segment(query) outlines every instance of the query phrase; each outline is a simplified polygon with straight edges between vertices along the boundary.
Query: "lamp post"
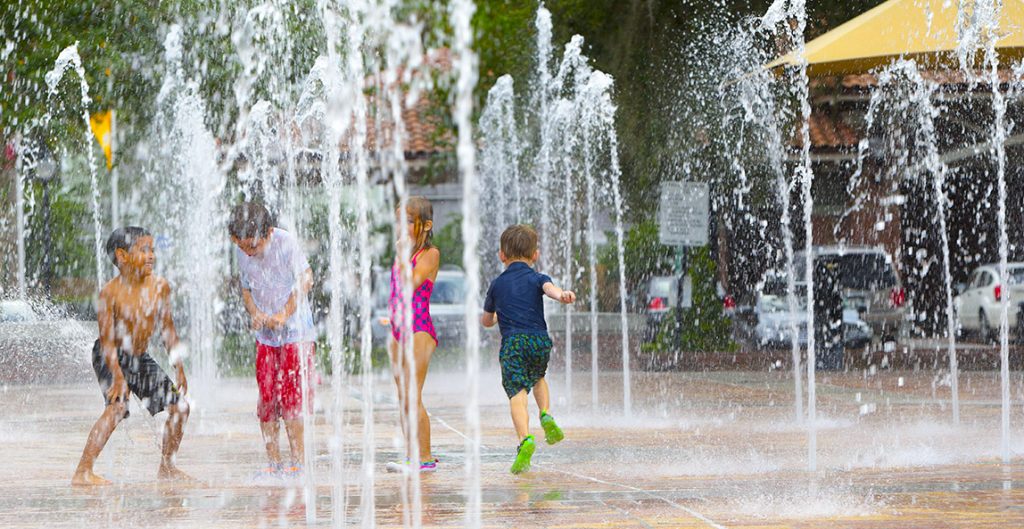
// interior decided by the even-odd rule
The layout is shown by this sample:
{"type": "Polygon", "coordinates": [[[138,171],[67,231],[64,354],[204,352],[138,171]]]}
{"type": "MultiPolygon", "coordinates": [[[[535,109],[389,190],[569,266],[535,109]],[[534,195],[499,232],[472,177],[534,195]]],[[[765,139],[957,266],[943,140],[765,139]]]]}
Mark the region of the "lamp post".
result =
{"type": "Polygon", "coordinates": [[[51,293],[53,273],[51,259],[52,239],[50,219],[49,185],[56,179],[58,171],[57,163],[45,142],[39,141],[36,146],[31,152],[28,160],[30,177],[41,184],[43,193],[41,207],[43,215],[43,262],[42,279],[47,297],[51,293]]]}

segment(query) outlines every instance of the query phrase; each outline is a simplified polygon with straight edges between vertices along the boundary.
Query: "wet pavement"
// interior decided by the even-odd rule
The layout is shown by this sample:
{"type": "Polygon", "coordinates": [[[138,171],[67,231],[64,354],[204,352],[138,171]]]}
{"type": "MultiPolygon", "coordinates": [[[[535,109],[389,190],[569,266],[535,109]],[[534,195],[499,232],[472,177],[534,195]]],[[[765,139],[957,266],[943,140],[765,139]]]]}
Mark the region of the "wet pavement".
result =
{"type": "MultiPolygon", "coordinates": [[[[599,411],[593,411],[589,373],[575,373],[571,404],[560,373],[552,372],[553,412],[567,433],[566,440],[552,448],[540,442],[532,472],[519,477],[508,474],[516,443],[496,370],[489,370],[482,381],[482,511],[484,527],[637,528],[1024,528],[1024,422],[1021,373],[1013,372],[1012,464],[1000,464],[999,384],[997,371],[966,371],[961,378],[962,424],[951,424],[948,377],[933,371],[860,371],[818,375],[818,472],[807,472],[807,430],[793,420],[793,388],[787,372],[639,373],[633,381],[634,416],[622,417],[620,373],[601,375],[599,411]]],[[[302,488],[293,483],[254,478],[264,459],[255,412],[256,386],[250,378],[192,382],[192,414],[178,459],[179,466],[198,480],[188,485],[156,481],[162,415],[153,420],[133,401],[131,417],[119,426],[95,468],[116,485],[94,489],[72,488],[69,482],[87,433],[103,404],[96,384],[8,386],[0,387],[0,450],[6,462],[0,471],[0,527],[306,527],[307,515],[302,488]]],[[[431,432],[440,470],[422,478],[422,525],[429,527],[459,527],[464,521],[464,375],[440,372],[429,375],[424,399],[433,416],[431,432]]],[[[329,527],[339,522],[332,497],[335,484],[345,483],[345,524],[362,526],[359,469],[362,437],[360,380],[352,380],[340,415],[331,410],[332,392],[326,381],[319,389],[316,434],[316,526],[329,527]],[[332,477],[330,447],[337,446],[333,418],[344,416],[344,478],[332,477]]],[[[390,380],[378,378],[374,391],[375,526],[403,526],[402,478],[384,471],[384,463],[396,457],[397,414],[390,380]]]]}

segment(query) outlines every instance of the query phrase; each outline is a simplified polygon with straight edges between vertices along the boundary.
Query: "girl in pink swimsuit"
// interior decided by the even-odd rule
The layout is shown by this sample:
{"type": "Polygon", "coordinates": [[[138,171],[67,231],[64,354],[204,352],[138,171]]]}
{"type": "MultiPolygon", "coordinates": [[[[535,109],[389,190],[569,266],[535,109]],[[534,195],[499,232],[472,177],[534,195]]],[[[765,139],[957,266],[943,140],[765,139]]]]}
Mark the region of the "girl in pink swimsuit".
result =
{"type": "Polygon", "coordinates": [[[408,229],[401,237],[399,247],[407,244],[412,247],[410,264],[403,263],[397,258],[392,268],[389,305],[393,339],[389,343],[390,358],[401,408],[401,424],[407,447],[407,462],[393,462],[386,465],[389,471],[414,471],[427,472],[436,470],[436,462],[431,453],[429,417],[422,402],[422,390],[431,356],[439,342],[430,316],[429,301],[440,265],[440,252],[432,243],[432,204],[425,197],[412,197],[404,204],[408,229]],[[412,280],[411,326],[405,324],[404,282],[410,275],[412,280]],[[415,440],[410,434],[409,418],[417,415],[415,440]],[[405,328],[412,330],[411,340],[402,335],[405,328]],[[411,379],[415,381],[415,394],[409,396],[411,379]],[[406,268],[411,265],[411,272],[406,268]]]}
{"type": "MultiPolygon", "coordinates": [[[[436,347],[438,340],[429,309],[429,302],[434,286],[434,281],[428,278],[424,280],[412,294],[412,334],[423,332],[429,334],[433,339],[436,347]]],[[[392,268],[390,284],[391,290],[389,305],[392,336],[397,342],[401,343],[401,331],[404,326],[403,321],[404,305],[402,301],[403,293],[401,286],[401,280],[399,268],[396,263],[392,268]]],[[[411,263],[414,270],[416,269],[418,256],[427,249],[422,247],[412,256],[411,263]]]]}

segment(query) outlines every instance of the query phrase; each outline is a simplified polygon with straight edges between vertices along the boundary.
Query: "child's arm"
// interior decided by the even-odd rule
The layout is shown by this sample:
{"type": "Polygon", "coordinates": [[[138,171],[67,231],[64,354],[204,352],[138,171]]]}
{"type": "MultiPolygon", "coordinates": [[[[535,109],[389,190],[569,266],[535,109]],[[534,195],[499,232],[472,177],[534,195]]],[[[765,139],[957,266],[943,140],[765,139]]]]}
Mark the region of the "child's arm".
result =
{"type": "Polygon", "coordinates": [[[576,298],[575,293],[571,291],[562,289],[547,281],[543,286],[544,293],[549,297],[564,304],[570,304],[575,302],[576,298]]]}
{"type": "MultiPolygon", "coordinates": [[[[412,271],[412,289],[415,290],[426,280],[436,275],[440,265],[440,251],[433,247],[422,252],[417,259],[416,265],[412,271]]],[[[406,264],[397,259],[399,276],[404,278],[407,269],[405,268],[406,264]]]]}
{"type": "Polygon", "coordinates": [[[123,374],[118,361],[117,341],[115,335],[115,328],[113,310],[113,303],[106,288],[99,293],[97,320],[99,331],[100,348],[107,366],[112,375],[112,383],[107,392],[107,396],[110,402],[124,399],[127,395],[127,388],[123,374]]]}
{"type": "Polygon", "coordinates": [[[413,290],[419,288],[423,282],[432,277],[435,277],[440,265],[440,253],[438,249],[434,248],[429,248],[421,253],[417,260],[416,266],[413,268],[412,273],[413,290]]]}
{"type": "Polygon", "coordinates": [[[259,330],[265,326],[268,318],[266,314],[259,310],[254,301],[251,294],[250,289],[242,288],[242,296],[244,305],[246,310],[252,318],[251,327],[254,330],[259,330]]]}
{"type": "Polygon", "coordinates": [[[301,293],[302,296],[306,296],[311,289],[313,284],[313,276],[311,268],[307,268],[303,273],[299,282],[299,291],[293,290],[282,311],[268,318],[267,324],[272,328],[279,328],[284,326],[297,309],[297,296],[301,293]]]}
{"type": "Polygon", "coordinates": [[[168,282],[162,281],[159,286],[159,293],[161,313],[161,334],[165,347],[169,354],[169,359],[172,365],[176,368],[179,392],[183,394],[187,393],[188,386],[183,364],[185,353],[184,348],[180,343],[173,320],[170,286],[168,282]]]}
{"type": "Polygon", "coordinates": [[[494,286],[493,283],[488,289],[483,306],[483,313],[480,320],[482,325],[487,328],[492,327],[498,323],[497,316],[497,306],[494,294],[494,286]]]}

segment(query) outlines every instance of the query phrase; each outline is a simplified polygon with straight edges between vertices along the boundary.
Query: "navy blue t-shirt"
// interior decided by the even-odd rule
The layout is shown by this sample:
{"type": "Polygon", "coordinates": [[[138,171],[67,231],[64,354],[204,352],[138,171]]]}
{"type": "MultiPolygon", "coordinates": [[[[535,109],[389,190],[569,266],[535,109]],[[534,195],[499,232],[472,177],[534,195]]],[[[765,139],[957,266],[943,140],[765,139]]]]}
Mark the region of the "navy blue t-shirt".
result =
{"type": "Polygon", "coordinates": [[[493,280],[488,290],[484,304],[484,311],[490,313],[497,312],[499,326],[503,339],[515,334],[548,335],[544,317],[543,298],[544,298],[543,285],[552,281],[549,276],[536,272],[524,262],[517,261],[510,264],[503,273],[493,280]]]}

